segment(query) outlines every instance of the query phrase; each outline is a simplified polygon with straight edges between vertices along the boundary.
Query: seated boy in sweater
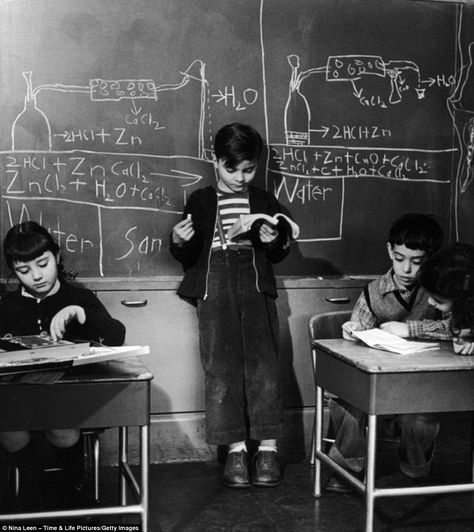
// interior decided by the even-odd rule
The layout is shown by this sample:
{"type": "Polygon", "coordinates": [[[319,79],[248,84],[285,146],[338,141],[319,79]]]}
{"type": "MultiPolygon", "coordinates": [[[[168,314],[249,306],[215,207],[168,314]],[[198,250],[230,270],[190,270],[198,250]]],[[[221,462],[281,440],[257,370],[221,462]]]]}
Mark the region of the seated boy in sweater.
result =
{"type": "MultiPolygon", "coordinates": [[[[355,330],[366,330],[376,327],[404,338],[451,340],[450,315],[443,316],[428,303],[429,294],[418,284],[416,277],[422,262],[438,250],[442,243],[443,231],[433,218],[423,214],[409,213],[396,220],[390,229],[387,247],[392,266],[388,272],[370,283],[359,297],[352,313],[351,320],[343,325],[343,338],[350,340],[356,340],[350,333],[355,330]]],[[[412,478],[424,477],[429,472],[433,456],[434,441],[439,431],[439,422],[433,416],[425,414],[406,414],[395,416],[390,422],[400,435],[400,467],[403,473],[412,478]]],[[[335,441],[328,454],[343,467],[356,473],[363,473],[366,447],[365,437],[366,417],[363,412],[339,399],[331,399],[328,404],[335,432],[335,441]]],[[[349,487],[337,477],[331,477],[326,490],[342,493],[349,491],[349,487]]]]}

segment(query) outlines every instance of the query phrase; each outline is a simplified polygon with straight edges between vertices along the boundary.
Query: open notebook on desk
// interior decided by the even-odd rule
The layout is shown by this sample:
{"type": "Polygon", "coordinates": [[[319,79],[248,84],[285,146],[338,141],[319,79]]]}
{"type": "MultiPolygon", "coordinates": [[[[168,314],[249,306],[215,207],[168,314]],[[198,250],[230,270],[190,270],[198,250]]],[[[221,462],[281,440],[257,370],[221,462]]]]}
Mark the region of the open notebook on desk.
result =
{"type": "Polygon", "coordinates": [[[102,346],[91,346],[89,342],[74,343],[63,340],[54,342],[50,337],[39,336],[14,337],[0,338],[0,374],[18,373],[32,371],[39,371],[55,369],[61,369],[69,367],[149,354],[149,346],[120,346],[116,347],[102,346]]]}
{"type": "Polygon", "coordinates": [[[361,331],[351,331],[353,336],[357,338],[370,347],[402,355],[407,354],[416,353],[428,350],[439,349],[439,344],[435,342],[430,342],[410,341],[377,328],[361,331]]]}

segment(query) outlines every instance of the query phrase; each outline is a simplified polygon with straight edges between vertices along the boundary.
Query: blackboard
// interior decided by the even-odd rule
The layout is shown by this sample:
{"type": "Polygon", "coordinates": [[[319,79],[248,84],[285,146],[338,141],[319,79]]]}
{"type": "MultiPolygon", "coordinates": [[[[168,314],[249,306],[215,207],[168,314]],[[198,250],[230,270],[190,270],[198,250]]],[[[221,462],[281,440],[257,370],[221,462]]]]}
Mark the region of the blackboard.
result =
{"type": "Polygon", "coordinates": [[[451,238],[472,236],[467,214],[472,204],[470,183],[474,145],[473,96],[470,5],[453,1],[387,0],[185,0],[0,0],[0,133],[1,237],[12,224],[31,218],[47,226],[60,243],[67,268],[77,270],[79,277],[135,277],[180,275],[181,269],[168,253],[168,234],[180,217],[186,199],[195,188],[216,182],[211,160],[213,135],[223,124],[238,120],[259,128],[268,145],[256,184],[273,192],[303,230],[290,258],[277,267],[280,275],[376,274],[386,269],[385,240],[389,223],[405,211],[429,212],[437,216],[451,238]]]}

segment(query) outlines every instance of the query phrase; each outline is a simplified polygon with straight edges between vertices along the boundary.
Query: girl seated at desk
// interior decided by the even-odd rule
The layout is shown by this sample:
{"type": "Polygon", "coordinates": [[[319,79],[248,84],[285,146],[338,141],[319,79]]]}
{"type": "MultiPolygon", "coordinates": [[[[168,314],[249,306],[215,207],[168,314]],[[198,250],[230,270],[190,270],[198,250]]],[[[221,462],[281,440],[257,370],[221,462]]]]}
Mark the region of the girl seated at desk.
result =
{"type": "Polygon", "coordinates": [[[441,251],[422,264],[419,273],[419,282],[429,292],[430,296],[428,300],[430,304],[442,312],[452,312],[451,328],[453,333],[453,346],[455,354],[464,355],[474,355],[473,331],[474,327],[474,247],[468,244],[457,243],[451,247],[441,251]]]}
{"type": "MultiPolygon", "coordinates": [[[[69,284],[64,279],[59,246],[46,229],[37,223],[30,221],[16,225],[9,230],[4,240],[3,247],[6,263],[20,284],[17,290],[5,293],[0,300],[0,337],[9,334],[14,336],[48,334],[55,340],[92,341],[113,346],[123,345],[125,335],[125,327],[121,322],[111,317],[97,297],[89,290],[69,284]]],[[[36,493],[40,493],[38,459],[30,442],[32,432],[25,430],[12,432],[0,432],[0,443],[9,461],[20,469],[20,497],[30,504],[36,493]]],[[[73,498],[80,495],[82,484],[82,443],[80,429],[47,430],[44,435],[52,445],[64,470],[66,487],[73,498]]],[[[34,506],[40,506],[40,501],[35,501],[34,506]]]]}

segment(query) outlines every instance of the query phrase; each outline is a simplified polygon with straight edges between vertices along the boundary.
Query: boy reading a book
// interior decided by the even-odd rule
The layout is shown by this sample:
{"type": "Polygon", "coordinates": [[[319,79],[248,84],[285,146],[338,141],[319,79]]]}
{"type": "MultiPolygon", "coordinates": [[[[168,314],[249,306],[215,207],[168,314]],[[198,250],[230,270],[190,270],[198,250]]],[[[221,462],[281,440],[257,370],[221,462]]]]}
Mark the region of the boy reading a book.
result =
{"type": "MultiPolygon", "coordinates": [[[[63,279],[59,246],[46,229],[34,221],[17,224],[9,230],[3,243],[4,255],[8,266],[20,283],[17,290],[5,293],[0,300],[0,336],[10,335],[17,336],[48,334],[55,340],[59,339],[100,342],[109,345],[121,345],[125,337],[125,327],[121,322],[112,318],[102,304],[90,290],[71,285],[63,279]]],[[[6,453],[8,459],[20,469],[20,480],[27,489],[22,488],[20,492],[28,508],[32,496],[40,496],[38,459],[30,442],[32,432],[26,431],[0,432],[0,444],[6,453]]],[[[79,502],[82,476],[82,451],[79,428],[47,430],[44,435],[52,445],[65,471],[66,487],[74,499],[71,503],[79,502]]]]}
{"type": "Polygon", "coordinates": [[[456,354],[468,356],[474,354],[474,247],[468,244],[458,243],[449,248],[441,251],[423,263],[419,275],[419,283],[429,292],[429,303],[440,311],[445,312],[452,312],[451,328],[453,336],[453,349],[456,354]]]}
{"type": "Polygon", "coordinates": [[[219,130],[214,140],[215,166],[218,185],[199,189],[190,196],[184,209],[183,220],[174,226],[171,237],[171,254],[184,265],[185,275],[178,291],[179,295],[197,302],[201,359],[205,376],[206,414],[206,438],[209,443],[229,446],[223,477],[225,485],[235,488],[247,488],[250,484],[247,448],[247,439],[259,441],[258,450],[253,460],[251,480],[254,485],[266,487],[279,485],[281,474],[277,451],[277,439],[282,433],[282,412],[277,359],[278,325],[275,301],[277,294],[272,264],[280,261],[288,255],[290,235],[281,228],[263,223],[235,242],[228,240],[227,231],[243,214],[264,213],[274,216],[281,208],[273,195],[251,185],[257,170],[257,163],[263,147],[259,133],[253,127],[234,122],[219,130]]]}
{"type": "MultiPolygon", "coordinates": [[[[428,302],[429,294],[417,283],[417,273],[424,260],[438,250],[442,243],[443,231],[433,218],[423,214],[411,213],[403,216],[394,222],[389,232],[387,247],[392,266],[388,272],[370,283],[359,297],[352,313],[351,320],[343,325],[343,335],[345,339],[356,340],[350,332],[379,328],[401,337],[445,340],[451,338],[449,315],[442,315],[428,302]]],[[[394,430],[400,434],[400,468],[405,475],[415,478],[428,474],[433,456],[434,442],[439,430],[439,422],[432,415],[401,415],[386,420],[394,430]]],[[[329,455],[343,467],[357,473],[363,473],[366,446],[365,439],[365,413],[339,399],[331,399],[328,404],[335,431],[335,441],[330,450],[329,455]]],[[[326,490],[342,493],[349,491],[348,485],[335,476],[329,480],[326,490]]]]}

